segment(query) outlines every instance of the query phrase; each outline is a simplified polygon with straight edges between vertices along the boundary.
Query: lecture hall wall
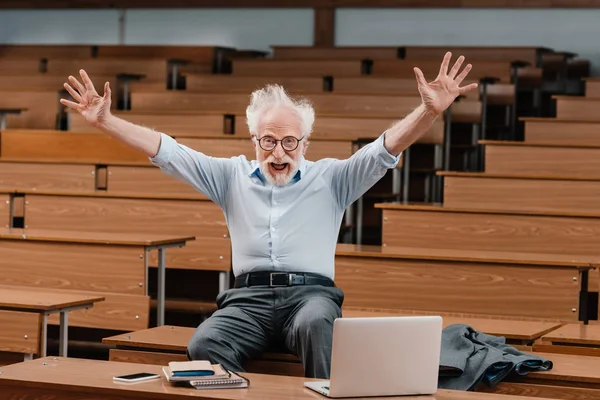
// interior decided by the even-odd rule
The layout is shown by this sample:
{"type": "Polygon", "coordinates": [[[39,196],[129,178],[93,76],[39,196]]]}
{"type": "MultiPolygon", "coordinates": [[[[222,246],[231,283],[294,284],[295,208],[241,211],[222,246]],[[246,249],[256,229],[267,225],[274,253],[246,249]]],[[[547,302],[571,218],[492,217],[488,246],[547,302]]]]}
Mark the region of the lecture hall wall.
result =
{"type": "MultiPolygon", "coordinates": [[[[0,43],[35,43],[154,44],[215,44],[239,48],[268,50],[270,45],[311,45],[313,41],[313,9],[183,9],[163,10],[136,9],[126,11],[122,14],[117,10],[0,10],[0,43]],[[119,18],[124,18],[124,29],[120,30],[119,18]]],[[[339,9],[336,14],[336,45],[542,45],[561,50],[570,50],[592,61],[594,75],[600,75],[600,49],[596,43],[600,33],[600,9],[339,9]]]]}

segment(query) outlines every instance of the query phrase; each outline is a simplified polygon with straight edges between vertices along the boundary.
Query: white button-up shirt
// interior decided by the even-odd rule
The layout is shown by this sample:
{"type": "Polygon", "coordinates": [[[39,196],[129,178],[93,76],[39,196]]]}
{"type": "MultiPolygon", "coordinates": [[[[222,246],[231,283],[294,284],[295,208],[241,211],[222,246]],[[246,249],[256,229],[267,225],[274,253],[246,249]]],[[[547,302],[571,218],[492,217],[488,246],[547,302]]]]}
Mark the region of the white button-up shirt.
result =
{"type": "Polygon", "coordinates": [[[159,152],[150,161],[164,172],[192,186],[219,205],[225,216],[231,238],[233,272],[235,276],[252,271],[277,271],[317,273],[334,279],[334,263],[337,240],[345,209],[385,175],[387,170],[396,166],[401,156],[392,156],[383,145],[385,132],[379,138],[360,149],[346,160],[322,159],[315,162],[302,160],[298,171],[290,183],[282,186],[274,186],[268,183],[260,171],[257,160],[248,161],[244,155],[230,158],[215,158],[189,148],[176,142],[172,137],[162,134],[159,152]]]}

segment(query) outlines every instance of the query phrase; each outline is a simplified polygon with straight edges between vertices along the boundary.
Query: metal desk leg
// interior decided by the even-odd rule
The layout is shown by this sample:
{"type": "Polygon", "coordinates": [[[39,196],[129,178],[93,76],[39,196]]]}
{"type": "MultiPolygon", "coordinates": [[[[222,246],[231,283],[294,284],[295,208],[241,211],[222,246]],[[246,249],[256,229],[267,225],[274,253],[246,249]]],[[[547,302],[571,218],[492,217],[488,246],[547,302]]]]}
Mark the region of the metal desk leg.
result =
{"type": "Polygon", "coordinates": [[[589,293],[588,294],[589,279],[589,270],[582,270],[581,273],[581,280],[579,300],[579,320],[583,321],[584,325],[588,325],[589,321],[588,303],[588,299],[589,293]]]}
{"type": "Polygon", "coordinates": [[[45,313],[42,316],[42,324],[41,339],[41,343],[40,356],[42,357],[46,357],[47,353],[47,323],[48,315],[49,314],[45,313]]]}
{"type": "Polygon", "coordinates": [[[0,124],[0,130],[4,131],[5,129],[6,131],[6,123],[7,117],[6,113],[2,113],[1,115],[0,124]]]}
{"type": "Polygon", "coordinates": [[[228,272],[223,271],[219,273],[219,293],[220,293],[230,288],[230,277],[229,272],[228,272]]]}
{"type": "Polygon", "coordinates": [[[162,248],[158,248],[158,273],[157,286],[158,284],[157,293],[157,326],[164,326],[165,292],[165,274],[166,256],[165,249],[161,247],[162,248]]]}
{"type": "Polygon", "coordinates": [[[68,349],[68,311],[60,311],[60,328],[59,351],[59,357],[67,357],[68,349]]]}

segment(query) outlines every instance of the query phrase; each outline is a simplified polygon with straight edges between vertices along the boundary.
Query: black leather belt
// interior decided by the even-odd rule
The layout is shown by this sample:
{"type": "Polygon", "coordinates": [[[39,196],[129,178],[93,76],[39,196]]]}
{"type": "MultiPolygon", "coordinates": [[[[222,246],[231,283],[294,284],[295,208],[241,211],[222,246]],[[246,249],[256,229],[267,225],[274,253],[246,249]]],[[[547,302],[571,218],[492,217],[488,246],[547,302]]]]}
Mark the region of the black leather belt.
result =
{"type": "Polygon", "coordinates": [[[333,287],[335,286],[334,282],[330,279],[324,276],[318,274],[308,273],[268,272],[256,272],[243,274],[235,278],[234,288],[258,286],[277,287],[282,287],[302,285],[319,285],[333,287]]]}

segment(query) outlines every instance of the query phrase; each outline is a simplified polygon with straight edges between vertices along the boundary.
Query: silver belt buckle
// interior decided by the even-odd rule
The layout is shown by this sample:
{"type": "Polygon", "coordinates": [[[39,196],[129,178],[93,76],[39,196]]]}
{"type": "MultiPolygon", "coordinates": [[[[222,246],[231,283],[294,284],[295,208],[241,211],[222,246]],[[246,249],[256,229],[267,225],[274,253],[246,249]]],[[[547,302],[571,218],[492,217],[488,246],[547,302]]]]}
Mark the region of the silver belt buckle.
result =
{"type": "Polygon", "coordinates": [[[291,274],[286,273],[282,272],[271,272],[270,275],[269,286],[272,287],[284,287],[291,286],[292,281],[292,277],[291,274]],[[274,283],[274,277],[278,277],[276,276],[287,276],[288,278],[286,283],[274,283]]]}

